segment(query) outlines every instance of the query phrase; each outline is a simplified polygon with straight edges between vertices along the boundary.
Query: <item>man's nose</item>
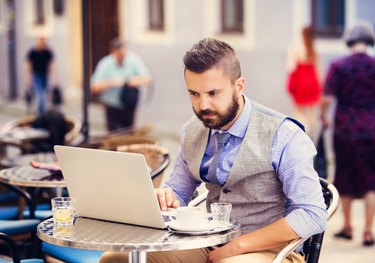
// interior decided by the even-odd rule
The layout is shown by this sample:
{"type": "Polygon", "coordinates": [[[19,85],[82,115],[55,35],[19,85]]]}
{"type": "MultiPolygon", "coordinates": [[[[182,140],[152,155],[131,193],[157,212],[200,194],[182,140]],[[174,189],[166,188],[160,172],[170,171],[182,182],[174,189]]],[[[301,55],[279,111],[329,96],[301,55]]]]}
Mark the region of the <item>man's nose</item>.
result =
{"type": "Polygon", "coordinates": [[[209,109],[210,102],[209,98],[203,97],[201,97],[200,102],[200,109],[203,110],[209,109]]]}

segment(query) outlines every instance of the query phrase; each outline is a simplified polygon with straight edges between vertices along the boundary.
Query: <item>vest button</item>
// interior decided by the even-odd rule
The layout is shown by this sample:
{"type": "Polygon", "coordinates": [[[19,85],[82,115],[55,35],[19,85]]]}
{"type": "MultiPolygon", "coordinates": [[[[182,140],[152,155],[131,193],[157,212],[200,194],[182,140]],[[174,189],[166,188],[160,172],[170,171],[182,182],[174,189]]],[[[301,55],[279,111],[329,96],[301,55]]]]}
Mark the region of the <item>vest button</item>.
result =
{"type": "Polygon", "coordinates": [[[223,193],[227,194],[225,193],[231,193],[231,190],[230,190],[226,188],[224,188],[223,191],[223,193]]]}

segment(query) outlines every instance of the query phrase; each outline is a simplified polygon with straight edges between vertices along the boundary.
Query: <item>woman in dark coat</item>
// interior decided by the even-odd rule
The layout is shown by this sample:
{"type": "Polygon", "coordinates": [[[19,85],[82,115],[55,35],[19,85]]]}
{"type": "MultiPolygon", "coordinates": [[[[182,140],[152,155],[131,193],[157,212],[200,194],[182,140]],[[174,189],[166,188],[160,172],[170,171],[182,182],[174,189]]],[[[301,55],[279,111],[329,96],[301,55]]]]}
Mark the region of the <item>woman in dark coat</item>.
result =
{"type": "Polygon", "coordinates": [[[337,103],[335,115],[334,130],[334,146],[336,162],[336,170],[334,183],[340,193],[343,210],[344,222],[342,230],[334,236],[339,238],[352,239],[352,226],[350,214],[352,199],[357,198],[365,198],[365,220],[363,245],[371,247],[374,243],[372,228],[375,210],[375,84],[375,59],[367,54],[368,46],[373,46],[375,37],[371,27],[366,24],[359,24],[349,31],[345,38],[347,46],[350,48],[351,54],[332,63],[327,76],[324,91],[321,116],[324,127],[330,126],[330,122],[327,118],[327,110],[335,98],[337,103]]]}

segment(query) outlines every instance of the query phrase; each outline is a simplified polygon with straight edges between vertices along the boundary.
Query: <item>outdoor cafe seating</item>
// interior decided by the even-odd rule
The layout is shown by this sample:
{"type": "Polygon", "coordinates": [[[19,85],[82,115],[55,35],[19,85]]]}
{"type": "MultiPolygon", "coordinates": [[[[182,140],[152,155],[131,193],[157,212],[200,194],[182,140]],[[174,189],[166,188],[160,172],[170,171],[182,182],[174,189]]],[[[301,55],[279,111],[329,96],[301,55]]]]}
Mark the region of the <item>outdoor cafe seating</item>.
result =
{"type": "MultiPolygon", "coordinates": [[[[40,243],[36,236],[35,230],[40,221],[34,218],[35,206],[29,194],[21,188],[5,184],[0,182],[0,185],[8,190],[24,201],[30,214],[30,218],[26,219],[12,218],[1,217],[0,222],[0,244],[0,248],[3,254],[7,255],[9,259],[1,257],[0,262],[19,262],[38,263],[43,261],[39,259],[20,260],[20,248],[27,257],[40,256],[38,253],[40,247],[40,243]]],[[[7,211],[4,207],[0,207],[0,212],[4,217],[7,211]]]]}
{"type": "MultiPolygon", "coordinates": [[[[0,132],[0,147],[13,146],[19,148],[23,154],[29,153],[36,152],[35,147],[35,142],[44,141],[50,139],[54,136],[48,128],[42,129],[35,128],[35,122],[38,118],[34,115],[27,115],[15,120],[9,122],[5,124],[2,128],[0,132]]],[[[64,116],[67,131],[64,137],[63,143],[66,145],[71,145],[79,134],[82,126],[81,121],[74,117],[70,116],[64,116]]]]}

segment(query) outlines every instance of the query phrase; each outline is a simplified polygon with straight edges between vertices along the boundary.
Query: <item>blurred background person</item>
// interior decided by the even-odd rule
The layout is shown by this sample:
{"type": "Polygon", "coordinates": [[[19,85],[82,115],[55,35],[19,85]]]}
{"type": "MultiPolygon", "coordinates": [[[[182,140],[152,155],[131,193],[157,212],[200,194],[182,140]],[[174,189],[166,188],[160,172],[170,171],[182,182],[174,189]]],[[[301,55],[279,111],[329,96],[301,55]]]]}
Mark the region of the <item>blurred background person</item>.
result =
{"type": "Polygon", "coordinates": [[[318,58],[314,46],[312,27],[308,26],[302,29],[302,38],[292,45],[289,51],[287,63],[288,76],[287,83],[287,89],[293,99],[294,107],[294,117],[304,124],[306,131],[312,138],[314,134],[315,123],[317,118],[317,108],[321,93],[321,87],[316,68],[318,58]]]}
{"type": "Polygon", "coordinates": [[[328,72],[324,89],[325,96],[322,100],[322,109],[321,116],[324,128],[332,124],[327,116],[327,112],[333,101],[337,103],[335,112],[334,131],[334,149],[336,160],[336,170],[334,183],[340,192],[344,219],[343,228],[335,235],[337,238],[352,239],[351,205],[354,198],[365,198],[365,219],[363,245],[371,247],[374,243],[372,230],[375,208],[375,163],[373,159],[375,155],[375,59],[367,54],[368,46],[374,46],[374,33],[370,26],[365,23],[360,23],[347,32],[344,36],[346,43],[350,50],[351,54],[332,63],[328,72]]]}
{"type": "Polygon", "coordinates": [[[36,45],[32,48],[30,50],[27,55],[27,79],[26,83],[28,91],[29,97],[26,99],[30,102],[32,99],[32,94],[36,93],[37,101],[37,111],[38,115],[42,114],[45,110],[46,106],[46,97],[49,83],[53,76],[53,72],[54,56],[53,52],[47,45],[47,40],[43,37],[38,37],[36,41],[36,45]]]}
{"type": "Polygon", "coordinates": [[[123,41],[117,38],[110,41],[110,54],[102,58],[98,63],[92,78],[91,89],[94,94],[99,94],[99,100],[105,107],[106,112],[107,130],[112,131],[118,129],[130,127],[134,124],[135,112],[139,97],[139,88],[150,85],[152,80],[149,71],[142,60],[137,54],[130,52],[123,41]]]}

